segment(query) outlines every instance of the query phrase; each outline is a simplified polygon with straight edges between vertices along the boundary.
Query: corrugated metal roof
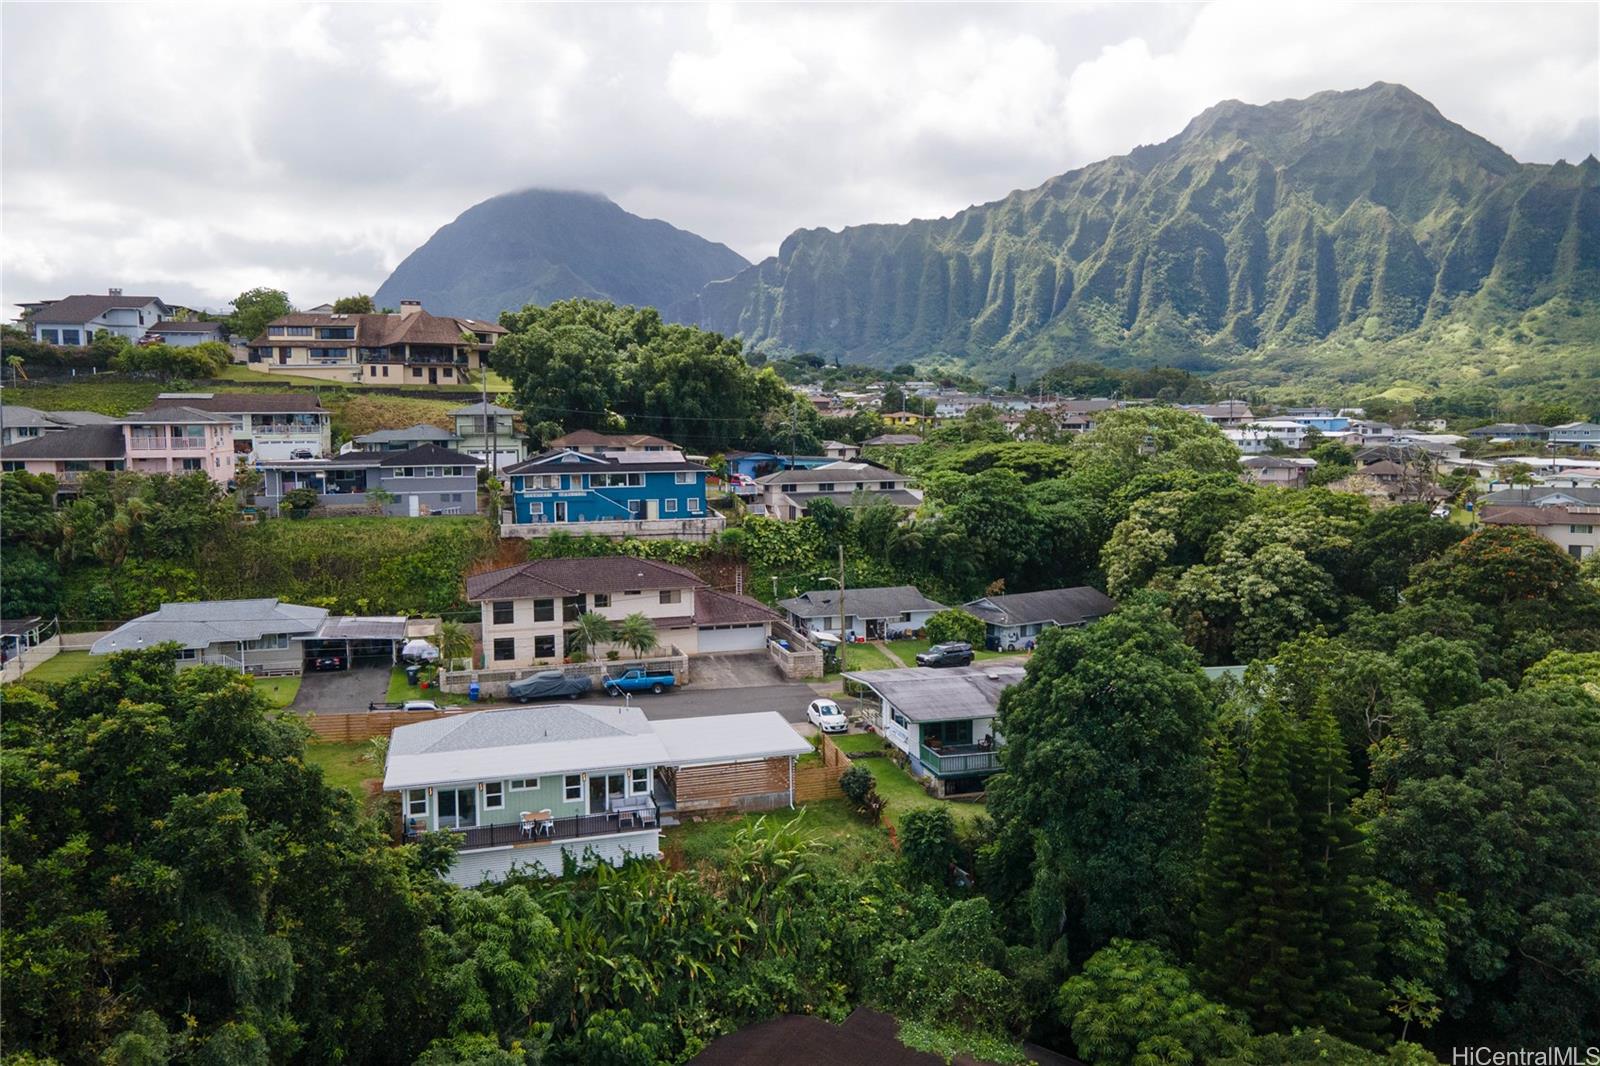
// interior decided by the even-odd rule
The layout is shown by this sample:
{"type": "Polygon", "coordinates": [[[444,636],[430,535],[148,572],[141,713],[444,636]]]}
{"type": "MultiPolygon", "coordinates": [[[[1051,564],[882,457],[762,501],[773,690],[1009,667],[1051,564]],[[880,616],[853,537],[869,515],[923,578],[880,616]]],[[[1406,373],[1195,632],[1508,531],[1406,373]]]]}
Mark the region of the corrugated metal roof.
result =
{"type": "Polygon", "coordinates": [[[162,604],[159,610],[136,618],[96,641],[90,649],[92,654],[103,654],[147,648],[161,643],[176,642],[186,649],[201,650],[213,644],[255,640],[269,634],[287,633],[294,640],[314,636],[328,616],[326,609],[281,603],[274,598],[162,604]]]}
{"type": "Polygon", "coordinates": [[[1009,666],[918,668],[849,672],[844,677],[867,686],[913,722],[931,722],[994,717],[1001,692],[1022,680],[1025,672],[1021,666],[1009,666]]]}
{"type": "Polygon", "coordinates": [[[1058,625],[1080,624],[1110,613],[1116,609],[1116,603],[1100,591],[1088,586],[1012,594],[981,597],[964,605],[963,609],[987,622],[998,625],[1018,625],[1052,622],[1058,625]]]}

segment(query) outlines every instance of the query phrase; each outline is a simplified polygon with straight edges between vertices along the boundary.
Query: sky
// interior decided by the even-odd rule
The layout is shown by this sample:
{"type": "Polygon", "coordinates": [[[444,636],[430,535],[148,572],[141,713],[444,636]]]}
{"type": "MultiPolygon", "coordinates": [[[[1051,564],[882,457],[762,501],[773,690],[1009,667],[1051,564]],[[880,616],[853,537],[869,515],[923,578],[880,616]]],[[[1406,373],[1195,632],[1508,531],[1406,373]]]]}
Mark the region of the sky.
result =
{"type": "Polygon", "coordinates": [[[471,204],[530,185],[591,190],[760,260],[795,229],[938,217],[1179,132],[1191,117],[1225,98],[1257,103],[1390,80],[1408,85],[1453,119],[1529,163],[1600,154],[1600,2],[1564,4],[1189,4],[676,6],[471,4],[0,4],[0,303],[103,291],[110,286],[216,310],[250,286],[284,288],[299,307],[375,289],[406,254],[471,204]]]}

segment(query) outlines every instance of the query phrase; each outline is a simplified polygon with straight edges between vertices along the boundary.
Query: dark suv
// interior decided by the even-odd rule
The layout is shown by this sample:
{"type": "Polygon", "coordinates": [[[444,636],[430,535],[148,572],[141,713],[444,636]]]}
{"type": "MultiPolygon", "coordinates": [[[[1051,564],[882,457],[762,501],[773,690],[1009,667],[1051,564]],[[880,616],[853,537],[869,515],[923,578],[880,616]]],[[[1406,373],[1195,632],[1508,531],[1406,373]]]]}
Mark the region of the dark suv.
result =
{"type": "Polygon", "coordinates": [[[971,645],[963,641],[932,645],[926,652],[916,655],[917,666],[930,667],[960,666],[972,664],[974,657],[971,645]]]}

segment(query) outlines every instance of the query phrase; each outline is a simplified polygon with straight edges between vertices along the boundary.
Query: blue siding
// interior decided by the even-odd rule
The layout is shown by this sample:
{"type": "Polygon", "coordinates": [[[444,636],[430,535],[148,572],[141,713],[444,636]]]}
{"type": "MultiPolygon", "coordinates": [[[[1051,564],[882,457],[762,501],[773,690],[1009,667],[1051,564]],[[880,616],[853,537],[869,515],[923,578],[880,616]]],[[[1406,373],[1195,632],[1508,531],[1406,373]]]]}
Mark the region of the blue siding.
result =
{"type": "Polygon", "coordinates": [[[517,523],[557,522],[558,504],[564,506],[565,522],[613,521],[634,518],[675,519],[705,517],[710,513],[706,503],[705,471],[689,471],[688,484],[677,483],[677,471],[642,472],[642,485],[593,487],[589,478],[607,473],[602,466],[593,472],[560,472],[561,488],[528,488],[535,478],[557,473],[553,467],[536,474],[510,476],[514,510],[517,523]],[[653,515],[649,504],[654,501],[653,515]]]}

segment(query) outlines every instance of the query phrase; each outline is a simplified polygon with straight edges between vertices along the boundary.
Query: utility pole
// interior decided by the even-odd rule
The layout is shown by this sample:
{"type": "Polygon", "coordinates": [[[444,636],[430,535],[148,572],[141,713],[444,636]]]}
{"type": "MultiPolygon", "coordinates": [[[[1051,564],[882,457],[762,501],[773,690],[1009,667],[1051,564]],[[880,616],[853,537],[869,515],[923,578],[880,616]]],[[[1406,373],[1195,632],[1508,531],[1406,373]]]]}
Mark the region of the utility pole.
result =
{"type": "Polygon", "coordinates": [[[845,625],[846,615],[846,590],[843,540],[838,544],[839,566],[839,572],[838,581],[840,594],[839,598],[840,622],[840,670],[842,675],[847,668],[844,649],[848,641],[845,625]]]}
{"type": "Polygon", "coordinates": [[[794,470],[796,463],[796,447],[798,412],[798,399],[791,399],[791,437],[790,464],[789,469],[794,470]]]}

